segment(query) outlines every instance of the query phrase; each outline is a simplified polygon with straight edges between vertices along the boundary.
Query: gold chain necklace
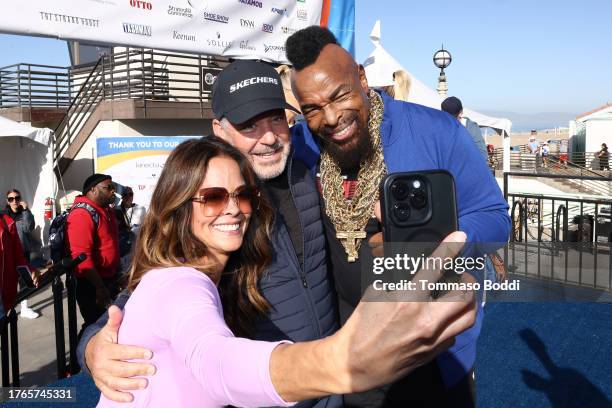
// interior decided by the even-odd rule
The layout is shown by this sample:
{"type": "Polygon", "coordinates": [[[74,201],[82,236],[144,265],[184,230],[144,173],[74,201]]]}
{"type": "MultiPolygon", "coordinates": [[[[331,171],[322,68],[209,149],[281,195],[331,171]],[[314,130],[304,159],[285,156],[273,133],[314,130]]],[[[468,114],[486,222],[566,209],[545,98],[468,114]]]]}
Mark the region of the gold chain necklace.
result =
{"type": "Polygon", "coordinates": [[[369,97],[370,103],[370,115],[368,125],[372,153],[370,157],[361,161],[357,179],[357,188],[351,201],[345,200],[343,182],[339,164],[324,150],[321,156],[320,178],[326,213],[334,225],[337,237],[343,246],[347,254],[348,262],[355,262],[358,258],[361,242],[366,236],[365,227],[373,212],[373,207],[378,198],[379,185],[386,172],[380,133],[380,127],[383,115],[383,104],[382,99],[375,91],[370,91],[369,97]]]}

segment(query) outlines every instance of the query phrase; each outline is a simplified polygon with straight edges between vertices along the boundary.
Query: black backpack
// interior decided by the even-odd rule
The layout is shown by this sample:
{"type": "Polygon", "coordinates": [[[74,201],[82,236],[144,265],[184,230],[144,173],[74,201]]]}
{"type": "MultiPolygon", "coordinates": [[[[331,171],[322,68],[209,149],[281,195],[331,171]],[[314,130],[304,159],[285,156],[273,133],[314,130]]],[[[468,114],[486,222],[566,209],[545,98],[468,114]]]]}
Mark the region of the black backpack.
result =
{"type": "Polygon", "coordinates": [[[81,208],[86,210],[91,216],[94,223],[97,229],[99,222],[99,215],[96,209],[92,206],[86,203],[81,202],[74,205],[68,210],[57,216],[52,220],[49,231],[49,244],[51,260],[56,263],[62,260],[67,254],[67,250],[65,240],[65,232],[68,215],[69,215],[71,211],[81,208]]]}

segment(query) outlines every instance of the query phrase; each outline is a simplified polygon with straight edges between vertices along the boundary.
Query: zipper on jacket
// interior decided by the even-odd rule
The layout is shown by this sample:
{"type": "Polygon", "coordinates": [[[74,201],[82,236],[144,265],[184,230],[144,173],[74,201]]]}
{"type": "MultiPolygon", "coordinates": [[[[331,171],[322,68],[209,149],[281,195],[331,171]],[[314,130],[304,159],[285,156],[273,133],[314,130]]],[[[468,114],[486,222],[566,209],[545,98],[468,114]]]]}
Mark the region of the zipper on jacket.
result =
{"type": "MultiPolygon", "coordinates": [[[[304,235],[304,229],[298,207],[296,204],[293,190],[292,173],[293,152],[292,151],[287,164],[289,166],[287,175],[290,194],[298,216],[298,222],[300,226],[300,231],[302,234],[302,263],[300,264],[298,258],[298,264],[300,267],[299,273],[302,281],[302,285],[304,288],[304,294],[307,300],[308,306],[310,307],[313,324],[319,338],[323,335],[323,332],[316,307],[308,289],[309,286],[307,281],[305,269],[305,260],[306,256],[305,247],[305,242],[306,238],[304,235]]],[[[297,257],[294,250],[294,255],[297,257]]]]}

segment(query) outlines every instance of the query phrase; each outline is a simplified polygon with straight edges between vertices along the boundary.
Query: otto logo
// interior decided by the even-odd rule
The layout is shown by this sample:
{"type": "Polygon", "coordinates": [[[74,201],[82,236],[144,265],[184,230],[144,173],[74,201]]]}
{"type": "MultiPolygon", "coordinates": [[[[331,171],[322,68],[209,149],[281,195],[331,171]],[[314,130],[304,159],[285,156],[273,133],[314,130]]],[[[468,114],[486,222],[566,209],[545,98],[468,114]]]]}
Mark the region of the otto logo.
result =
{"type": "Polygon", "coordinates": [[[132,7],[147,10],[152,10],[152,3],[146,2],[147,1],[135,0],[130,0],[130,4],[132,7]]]}
{"type": "Polygon", "coordinates": [[[282,9],[275,7],[274,7],[270,10],[274,13],[278,14],[282,16],[288,16],[288,12],[287,9],[282,9]]]}
{"type": "Polygon", "coordinates": [[[308,17],[307,16],[307,11],[305,10],[298,10],[297,12],[297,16],[299,20],[301,20],[306,21],[308,17]]]}
{"type": "Polygon", "coordinates": [[[262,27],[262,31],[265,32],[269,33],[273,33],[273,25],[267,24],[264,23],[262,27]]]}
{"type": "Polygon", "coordinates": [[[240,25],[243,27],[251,28],[254,29],[255,27],[255,23],[253,20],[241,19],[240,20],[240,25]]]}

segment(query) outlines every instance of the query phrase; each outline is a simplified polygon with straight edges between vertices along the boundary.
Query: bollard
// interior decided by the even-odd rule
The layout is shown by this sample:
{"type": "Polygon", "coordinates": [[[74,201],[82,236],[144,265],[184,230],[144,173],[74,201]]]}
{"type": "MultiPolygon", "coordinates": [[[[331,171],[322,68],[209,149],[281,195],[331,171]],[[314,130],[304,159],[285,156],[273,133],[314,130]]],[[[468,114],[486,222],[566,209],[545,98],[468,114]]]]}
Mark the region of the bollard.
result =
{"type": "Polygon", "coordinates": [[[15,309],[11,309],[8,316],[9,320],[10,332],[10,345],[12,380],[12,387],[20,387],[19,362],[18,339],[17,321],[18,319],[15,309]]]}
{"type": "Polygon", "coordinates": [[[55,321],[56,346],[57,370],[58,379],[62,379],[66,377],[66,365],[65,346],[64,329],[63,306],[63,284],[58,273],[54,278],[52,286],[55,321]]]}
{"type": "Polygon", "coordinates": [[[2,376],[2,387],[9,387],[9,370],[8,333],[8,317],[3,317],[0,322],[0,348],[1,354],[2,376]]]}
{"type": "Polygon", "coordinates": [[[68,313],[68,335],[69,339],[70,367],[70,373],[75,374],[79,371],[79,367],[76,355],[77,343],[77,323],[76,300],[76,280],[72,270],[67,270],[66,275],[67,303],[68,313]]]}

